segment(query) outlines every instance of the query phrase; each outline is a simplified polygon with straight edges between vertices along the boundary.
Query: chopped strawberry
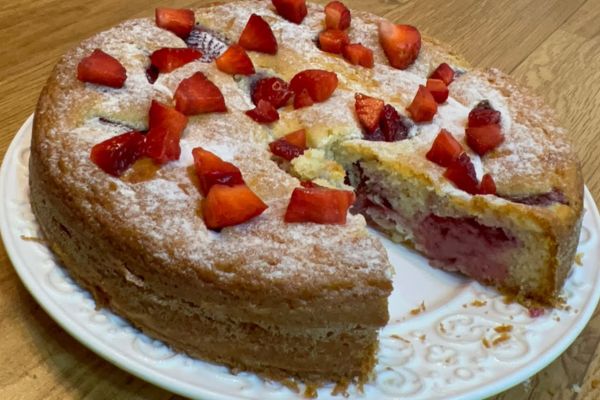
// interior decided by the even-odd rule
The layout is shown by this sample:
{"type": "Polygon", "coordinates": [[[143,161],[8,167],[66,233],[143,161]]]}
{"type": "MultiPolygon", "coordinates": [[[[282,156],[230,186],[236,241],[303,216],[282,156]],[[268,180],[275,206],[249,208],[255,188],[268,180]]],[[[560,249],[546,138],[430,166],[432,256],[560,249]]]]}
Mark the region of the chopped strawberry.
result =
{"type": "Polygon", "coordinates": [[[91,150],[90,157],[91,161],[107,173],[114,176],[119,176],[144,154],[145,136],[139,132],[133,131],[118,135],[93,146],[91,150]]]}
{"type": "Polygon", "coordinates": [[[247,115],[255,121],[259,123],[270,123],[279,120],[279,115],[276,108],[269,102],[265,100],[259,99],[258,103],[254,109],[246,111],[245,114],[247,115]]]}
{"type": "Polygon", "coordinates": [[[487,173],[483,175],[483,176],[479,186],[479,192],[477,193],[484,195],[496,195],[496,186],[492,176],[488,173],[487,173]]]}
{"type": "Polygon", "coordinates": [[[314,102],[322,102],[328,99],[332,95],[336,88],[338,83],[337,75],[333,72],[315,69],[301,71],[295,75],[290,82],[290,89],[296,94],[300,93],[305,88],[314,102]]]}
{"type": "Polygon", "coordinates": [[[309,93],[307,89],[302,89],[300,93],[296,93],[294,97],[294,101],[293,103],[294,109],[297,109],[311,106],[315,103],[309,94],[309,93]]]}
{"type": "Polygon", "coordinates": [[[501,113],[493,108],[488,100],[483,100],[476,105],[470,112],[468,118],[468,127],[476,127],[495,124],[500,124],[501,120],[501,113]]]}
{"type": "Polygon", "coordinates": [[[328,29],[333,29],[344,30],[349,28],[351,23],[351,15],[350,11],[342,2],[338,1],[331,1],[326,5],[324,9],[325,13],[325,22],[328,29]]]}
{"type": "Polygon", "coordinates": [[[163,164],[169,161],[178,160],[181,152],[180,145],[180,141],[181,135],[187,124],[187,117],[178,111],[163,104],[157,101],[153,100],[149,113],[149,130],[146,136],[145,154],[159,164],[163,164]]]}
{"type": "Polygon", "coordinates": [[[361,44],[347,44],[342,50],[343,56],[347,61],[353,65],[359,65],[363,67],[370,68],[374,67],[374,62],[373,51],[366,47],[361,44]]]}
{"type": "Polygon", "coordinates": [[[296,157],[303,154],[306,148],[306,133],[304,129],[300,129],[284,136],[270,143],[269,148],[273,154],[289,161],[296,157]]]}
{"type": "Polygon", "coordinates": [[[306,0],[272,0],[272,3],[276,10],[278,14],[287,20],[294,23],[299,24],[302,22],[307,13],[306,0]]]}
{"type": "Polygon", "coordinates": [[[244,184],[230,186],[219,184],[215,184],[210,190],[205,198],[201,202],[202,215],[207,228],[214,230],[218,230],[225,227],[237,225],[247,221],[263,213],[268,207],[255,193],[244,184]]]}
{"type": "Polygon", "coordinates": [[[474,167],[468,155],[463,152],[460,156],[450,163],[444,174],[444,176],[460,189],[472,194],[478,194],[478,182],[474,167]]]}
{"type": "Polygon", "coordinates": [[[383,100],[357,93],[355,95],[355,111],[358,119],[364,129],[369,133],[373,133],[379,126],[381,115],[384,109],[385,104],[383,100]]]}
{"type": "Polygon", "coordinates": [[[498,124],[492,124],[494,125],[489,125],[474,127],[470,127],[466,128],[466,142],[478,155],[482,156],[494,149],[504,141],[504,137],[498,124]]]}
{"type": "Polygon", "coordinates": [[[157,8],[155,9],[155,20],[158,27],[168,30],[172,32],[184,40],[189,35],[195,23],[195,16],[193,11],[188,9],[157,8]]]}
{"type": "Polygon", "coordinates": [[[255,70],[252,61],[242,46],[235,44],[233,44],[221,55],[215,60],[218,69],[228,74],[251,75],[255,73],[255,70]]]}
{"type": "Polygon", "coordinates": [[[213,185],[219,184],[223,185],[232,186],[244,183],[241,172],[236,166],[223,160],[215,154],[200,147],[192,149],[196,174],[198,178],[201,193],[205,197],[213,185]]]}
{"type": "Polygon", "coordinates": [[[430,74],[429,79],[437,79],[442,80],[448,87],[454,78],[454,70],[446,63],[442,63],[430,74]]]}
{"type": "Polygon", "coordinates": [[[407,108],[407,110],[410,114],[412,119],[416,122],[423,122],[432,120],[437,111],[437,104],[435,99],[426,87],[419,84],[419,88],[411,104],[407,108]]]}
{"type": "Polygon", "coordinates": [[[379,41],[392,67],[400,69],[406,69],[417,59],[421,46],[421,36],[419,32],[415,27],[408,25],[398,25],[386,20],[382,20],[379,25],[379,41]]]}
{"type": "Polygon", "coordinates": [[[81,81],[117,88],[122,88],[127,77],[126,70],[118,60],[99,49],[95,49],[92,54],[84,58],[79,62],[77,70],[77,78],[81,81]]]}
{"type": "Polygon", "coordinates": [[[201,72],[197,72],[190,77],[181,81],[175,92],[174,97],[176,104],[176,109],[186,115],[194,115],[202,113],[215,112],[223,112],[227,111],[223,95],[219,89],[214,83],[207,79],[205,75],[201,72]]]}
{"type": "Polygon", "coordinates": [[[239,45],[240,45],[247,50],[256,51],[269,54],[276,54],[278,49],[278,44],[269,24],[261,17],[256,14],[252,14],[242,32],[238,41],[239,45]]]}
{"type": "Polygon", "coordinates": [[[156,67],[159,72],[165,73],[170,72],[186,64],[202,57],[202,53],[195,49],[187,48],[162,48],[153,52],[150,57],[152,65],[156,67]]]}
{"type": "Polygon", "coordinates": [[[443,80],[437,79],[427,79],[426,87],[432,95],[437,103],[444,103],[447,99],[449,94],[449,90],[443,80]]]}
{"type": "Polygon", "coordinates": [[[289,90],[288,84],[282,79],[275,77],[259,79],[253,86],[251,97],[254,104],[256,105],[260,99],[270,102],[276,109],[286,105],[289,100],[292,96],[293,92],[289,90]]]}
{"type": "Polygon", "coordinates": [[[447,167],[463,153],[463,149],[459,142],[455,139],[451,133],[444,129],[441,129],[434,141],[431,148],[426,155],[427,159],[443,167],[447,167]]]}
{"type": "Polygon", "coordinates": [[[407,139],[410,128],[406,117],[400,115],[394,107],[388,104],[386,104],[381,115],[379,126],[386,142],[393,142],[407,139]]]}
{"type": "Polygon", "coordinates": [[[319,33],[319,46],[321,50],[327,52],[336,54],[340,54],[345,46],[349,43],[349,38],[347,33],[343,31],[334,29],[328,29],[319,33]]]}
{"type": "Polygon", "coordinates": [[[322,224],[345,224],[348,210],[354,201],[355,197],[354,193],[350,191],[326,188],[325,187],[302,187],[294,189],[284,217],[285,222],[312,222],[322,224]]]}

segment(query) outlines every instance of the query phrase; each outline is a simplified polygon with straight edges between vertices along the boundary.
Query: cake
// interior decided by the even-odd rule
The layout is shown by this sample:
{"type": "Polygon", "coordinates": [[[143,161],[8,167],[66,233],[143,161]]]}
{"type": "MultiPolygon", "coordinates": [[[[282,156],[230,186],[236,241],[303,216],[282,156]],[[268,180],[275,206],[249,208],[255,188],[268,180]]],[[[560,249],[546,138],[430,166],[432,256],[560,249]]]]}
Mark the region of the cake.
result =
{"type": "Polygon", "coordinates": [[[582,179],[576,158],[549,108],[499,71],[475,71],[443,45],[421,36],[415,27],[393,24],[369,13],[351,12],[337,0],[324,7],[296,0],[235,1],[191,10],[157,9],[155,18],[128,20],[81,43],[61,58],[42,91],[35,114],[30,161],[31,204],[48,244],[75,280],[92,293],[99,307],[108,307],[146,333],[191,356],[282,380],[294,378],[307,383],[365,381],[374,363],[378,330],[387,323],[393,271],[382,244],[367,232],[367,222],[393,239],[422,252],[435,267],[462,273],[525,301],[553,305],[573,260],[582,216],[582,179]]]}

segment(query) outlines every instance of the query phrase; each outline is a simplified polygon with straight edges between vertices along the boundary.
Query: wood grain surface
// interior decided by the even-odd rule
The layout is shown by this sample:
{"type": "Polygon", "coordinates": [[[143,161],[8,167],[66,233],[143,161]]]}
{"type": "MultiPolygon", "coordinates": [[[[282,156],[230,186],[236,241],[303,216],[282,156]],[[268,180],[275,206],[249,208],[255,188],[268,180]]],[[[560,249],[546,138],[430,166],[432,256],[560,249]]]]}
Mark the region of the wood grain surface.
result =
{"type": "MultiPolygon", "coordinates": [[[[600,195],[600,0],[454,0],[442,2],[434,0],[346,0],[349,6],[382,15],[396,21],[415,25],[424,33],[448,43],[475,66],[500,68],[532,88],[554,107],[559,118],[570,132],[582,164],[586,182],[596,200],[600,195]]],[[[173,399],[179,397],[138,379],[103,360],[75,340],[53,322],[28,293],[16,275],[4,248],[0,244],[0,399],[173,399]]],[[[86,0],[35,0],[27,2],[0,0],[0,158],[4,157],[7,147],[20,126],[33,111],[41,88],[60,54],[83,39],[124,19],[152,15],[155,6],[183,7],[202,3],[198,1],[86,0]]],[[[583,333],[561,357],[526,382],[494,398],[499,399],[600,399],[600,351],[596,351],[600,338],[600,316],[597,311],[583,333]]]]}

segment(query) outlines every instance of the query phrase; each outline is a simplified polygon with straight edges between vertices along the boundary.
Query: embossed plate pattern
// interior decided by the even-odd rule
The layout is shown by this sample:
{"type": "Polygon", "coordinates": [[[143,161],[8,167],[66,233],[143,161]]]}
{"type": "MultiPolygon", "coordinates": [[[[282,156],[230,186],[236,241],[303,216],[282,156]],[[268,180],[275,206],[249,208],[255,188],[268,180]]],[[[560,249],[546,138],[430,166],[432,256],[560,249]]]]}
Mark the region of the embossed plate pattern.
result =
{"type": "MultiPolygon", "coordinates": [[[[397,271],[390,303],[390,323],[382,330],[379,356],[374,378],[361,393],[351,386],[348,393],[352,399],[447,399],[451,398],[478,399],[492,395],[520,382],[541,369],[562,353],[581,331],[591,316],[600,297],[599,244],[600,218],[592,197],[586,189],[585,198],[586,211],[578,250],[582,255],[582,266],[575,265],[564,287],[568,308],[547,312],[539,318],[530,318],[527,310],[516,304],[505,304],[497,293],[474,282],[430,268],[421,256],[381,238],[397,271]]],[[[160,342],[149,338],[133,328],[124,320],[105,310],[97,311],[91,296],[72,281],[43,244],[25,238],[39,238],[40,233],[30,207],[28,193],[28,161],[32,122],[31,116],[13,140],[3,162],[0,177],[0,228],[7,251],[20,277],[33,296],[60,325],[92,350],[122,368],[148,381],[185,396],[210,400],[240,399],[282,400],[303,397],[278,383],[266,382],[250,373],[231,374],[225,367],[195,360],[171,350],[160,342]]],[[[319,389],[319,399],[343,398],[331,396],[332,386],[319,389]]]]}

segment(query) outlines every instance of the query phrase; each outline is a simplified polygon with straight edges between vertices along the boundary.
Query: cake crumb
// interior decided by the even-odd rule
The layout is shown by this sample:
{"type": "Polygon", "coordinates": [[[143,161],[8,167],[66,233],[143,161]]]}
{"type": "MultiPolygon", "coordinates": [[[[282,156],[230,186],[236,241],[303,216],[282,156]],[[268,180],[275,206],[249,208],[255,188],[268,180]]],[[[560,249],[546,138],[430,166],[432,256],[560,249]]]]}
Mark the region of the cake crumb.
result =
{"type": "Polygon", "coordinates": [[[577,253],[574,260],[575,264],[579,266],[583,266],[583,260],[582,262],[583,257],[583,253],[577,253]]]}
{"type": "Polygon", "coordinates": [[[472,300],[471,305],[474,307],[482,307],[486,305],[487,303],[487,301],[477,299],[473,301],[472,300]]]}
{"type": "Polygon", "coordinates": [[[22,235],[21,234],[20,238],[25,241],[29,241],[36,242],[42,244],[46,244],[46,242],[44,239],[37,237],[22,235]]]}
{"type": "Polygon", "coordinates": [[[420,305],[416,308],[411,310],[410,313],[412,315],[417,315],[425,311],[426,309],[425,303],[423,300],[420,305]]]}
{"type": "Polygon", "coordinates": [[[494,330],[498,333],[507,333],[512,331],[513,327],[513,326],[508,324],[504,324],[494,328],[494,330]]]}
{"type": "Polygon", "coordinates": [[[484,347],[488,348],[492,347],[491,346],[489,342],[485,337],[484,339],[483,337],[482,342],[484,346],[484,347]]]}
{"type": "Polygon", "coordinates": [[[506,341],[510,340],[510,335],[509,335],[506,333],[501,333],[499,337],[495,338],[492,342],[492,345],[495,346],[506,341]]]}
{"type": "Polygon", "coordinates": [[[439,330],[443,333],[445,334],[446,332],[444,325],[441,322],[439,325],[439,330]]]}
{"type": "Polygon", "coordinates": [[[313,385],[306,385],[304,392],[304,397],[309,398],[317,398],[318,394],[317,389],[317,387],[313,385]]]}
{"type": "Polygon", "coordinates": [[[394,334],[393,333],[390,337],[394,339],[396,339],[402,341],[406,343],[410,343],[410,341],[398,335],[394,334]]]}
{"type": "Polygon", "coordinates": [[[424,334],[420,336],[419,335],[419,339],[422,343],[423,342],[426,340],[426,335],[424,334]]]}

